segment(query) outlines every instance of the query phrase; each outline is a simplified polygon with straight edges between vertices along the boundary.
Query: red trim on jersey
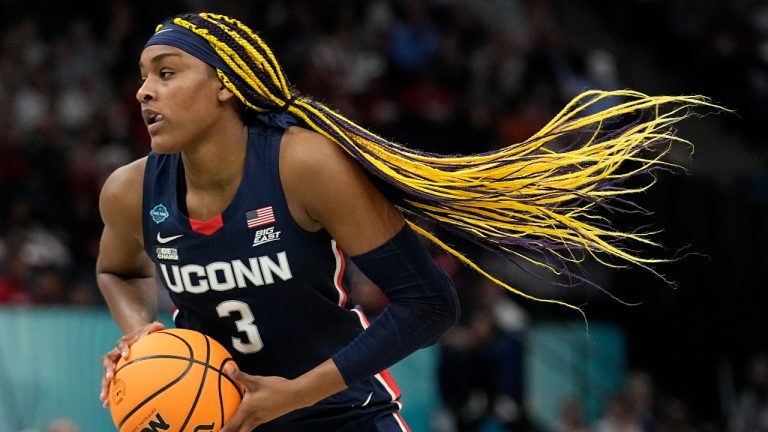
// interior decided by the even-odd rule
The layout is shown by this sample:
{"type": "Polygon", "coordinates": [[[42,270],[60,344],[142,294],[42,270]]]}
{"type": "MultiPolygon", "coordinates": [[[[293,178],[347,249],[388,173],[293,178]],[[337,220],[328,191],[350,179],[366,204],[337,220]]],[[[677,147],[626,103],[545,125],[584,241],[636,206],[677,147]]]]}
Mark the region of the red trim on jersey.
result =
{"type": "Polygon", "coordinates": [[[352,309],[352,310],[357,313],[358,316],[361,323],[364,328],[368,328],[370,324],[366,316],[363,311],[361,306],[357,305],[352,309]]]}
{"type": "MultiPolygon", "coordinates": [[[[376,374],[380,378],[379,382],[385,387],[392,397],[393,401],[397,401],[401,396],[401,392],[390,372],[386,369],[376,374]]],[[[364,328],[369,327],[369,322],[361,307],[356,306],[352,309],[358,316],[360,321],[364,328]]]]}
{"type": "Polygon", "coordinates": [[[381,370],[380,375],[386,384],[395,395],[395,399],[399,399],[401,395],[401,392],[399,388],[388,369],[386,369],[382,371],[381,370]]]}
{"type": "Polygon", "coordinates": [[[335,284],[339,292],[341,297],[339,302],[339,306],[344,307],[346,306],[348,300],[348,296],[345,289],[342,284],[342,281],[346,266],[344,254],[337,242],[333,242],[336,250],[336,257],[338,261],[339,268],[336,277],[335,284]]]}
{"type": "Polygon", "coordinates": [[[223,220],[220,214],[207,221],[201,221],[195,220],[190,218],[189,220],[192,230],[198,233],[210,236],[223,227],[223,220]]]}
{"type": "Polygon", "coordinates": [[[399,411],[394,413],[393,414],[393,415],[398,423],[401,427],[404,432],[412,432],[410,428],[407,424],[402,416],[399,411]]]}

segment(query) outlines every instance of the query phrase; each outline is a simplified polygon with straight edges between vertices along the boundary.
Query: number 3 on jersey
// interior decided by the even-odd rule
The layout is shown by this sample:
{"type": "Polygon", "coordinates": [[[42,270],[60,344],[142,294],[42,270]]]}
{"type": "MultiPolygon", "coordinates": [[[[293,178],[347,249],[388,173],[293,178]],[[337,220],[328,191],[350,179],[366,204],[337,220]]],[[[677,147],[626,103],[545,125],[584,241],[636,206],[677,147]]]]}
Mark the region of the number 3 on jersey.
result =
{"type": "Polygon", "coordinates": [[[236,312],[240,315],[240,319],[236,320],[235,323],[238,331],[244,332],[246,336],[245,340],[239,337],[232,337],[232,341],[233,347],[242,353],[247,354],[258,352],[264,347],[258,329],[254,323],[254,316],[248,304],[244,302],[235,300],[228,300],[219,304],[216,308],[219,317],[225,318],[236,312]]]}

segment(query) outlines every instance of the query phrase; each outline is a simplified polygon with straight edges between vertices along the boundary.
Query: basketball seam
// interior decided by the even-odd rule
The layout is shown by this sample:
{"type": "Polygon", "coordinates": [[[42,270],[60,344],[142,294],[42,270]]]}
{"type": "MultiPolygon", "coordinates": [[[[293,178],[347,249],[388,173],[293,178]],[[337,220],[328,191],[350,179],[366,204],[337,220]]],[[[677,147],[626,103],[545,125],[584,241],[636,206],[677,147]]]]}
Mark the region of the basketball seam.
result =
{"type": "MultiPolygon", "coordinates": [[[[203,373],[197,393],[190,409],[184,422],[183,423],[179,432],[183,432],[192,416],[193,413],[198,403],[203,390],[208,372],[208,368],[205,366],[203,373]]],[[[205,362],[206,366],[209,363],[211,351],[210,348],[210,341],[208,336],[202,335],[206,343],[206,357],[205,362]]]]}
{"type": "MultiPolygon", "coordinates": [[[[220,412],[220,424],[223,425],[224,423],[224,417],[225,413],[222,388],[222,381],[223,377],[230,379],[227,375],[223,374],[219,374],[218,379],[218,392],[220,412]]],[[[234,361],[230,358],[226,358],[228,359],[224,359],[219,367],[223,369],[227,362],[234,361]]],[[[242,394],[239,386],[235,385],[234,387],[242,399],[242,394]]],[[[229,382],[232,382],[231,378],[229,382]]]]}
{"type": "MultiPolygon", "coordinates": [[[[218,393],[219,402],[220,414],[220,424],[223,425],[224,421],[224,408],[223,404],[222,383],[222,375],[220,374],[218,378],[218,389],[217,387],[218,393]]],[[[223,364],[219,366],[223,368],[223,364]]]]}
{"type": "MultiPolygon", "coordinates": [[[[188,361],[203,366],[220,374],[224,378],[228,380],[231,384],[237,388],[239,388],[235,381],[225,373],[222,368],[218,368],[215,366],[193,358],[186,357],[175,355],[157,354],[159,355],[151,355],[138,358],[131,361],[123,365],[115,371],[115,376],[120,371],[130,365],[143,361],[157,359],[172,359],[188,361]]],[[[222,364],[225,364],[229,361],[234,361],[233,357],[229,357],[224,359],[222,364]]],[[[242,392],[238,391],[242,397],[242,392]]]]}
{"type": "MultiPolygon", "coordinates": [[[[168,384],[161,388],[138,404],[127,414],[123,418],[119,423],[118,428],[122,428],[124,424],[129,418],[150,401],[160,394],[180,381],[191,369],[194,363],[193,361],[189,361],[189,364],[182,374],[168,384]]],[[[176,338],[186,345],[190,353],[189,360],[193,360],[194,352],[188,342],[182,338],[172,333],[160,331],[159,333],[167,334],[176,338]]],[[[120,368],[121,369],[128,365],[127,364],[120,368]]],[[[117,376],[117,370],[114,375],[117,376]]],[[[146,357],[142,357],[144,360],[146,357]]],[[[139,361],[140,359],[135,360],[139,361]]],[[[133,363],[134,361],[129,362],[133,363]]]]}

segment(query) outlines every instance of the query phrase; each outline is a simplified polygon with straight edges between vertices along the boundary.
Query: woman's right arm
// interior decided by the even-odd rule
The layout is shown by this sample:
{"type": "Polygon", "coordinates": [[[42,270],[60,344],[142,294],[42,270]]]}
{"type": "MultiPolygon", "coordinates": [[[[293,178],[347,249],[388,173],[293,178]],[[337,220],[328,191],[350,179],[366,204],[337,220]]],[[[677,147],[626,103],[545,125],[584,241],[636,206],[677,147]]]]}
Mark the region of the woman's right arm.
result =
{"type": "Polygon", "coordinates": [[[142,159],[117,170],[106,180],[101,192],[99,206],[104,225],[96,268],[97,282],[113,317],[123,334],[112,349],[102,357],[103,374],[100,398],[107,408],[109,383],[114,375],[114,368],[119,358],[128,356],[130,346],[141,337],[152,332],[162,330],[165,326],[155,321],[157,314],[157,287],[154,276],[154,265],[143,249],[143,242],[141,220],[143,174],[146,159],[142,159]]]}
{"type": "Polygon", "coordinates": [[[123,333],[127,334],[155,320],[157,313],[157,287],[154,278],[154,265],[143,249],[143,244],[141,215],[143,174],[146,159],[142,159],[120,168],[110,175],[103,187],[100,195],[99,208],[104,225],[96,268],[96,272],[98,285],[114,319],[123,333]]]}

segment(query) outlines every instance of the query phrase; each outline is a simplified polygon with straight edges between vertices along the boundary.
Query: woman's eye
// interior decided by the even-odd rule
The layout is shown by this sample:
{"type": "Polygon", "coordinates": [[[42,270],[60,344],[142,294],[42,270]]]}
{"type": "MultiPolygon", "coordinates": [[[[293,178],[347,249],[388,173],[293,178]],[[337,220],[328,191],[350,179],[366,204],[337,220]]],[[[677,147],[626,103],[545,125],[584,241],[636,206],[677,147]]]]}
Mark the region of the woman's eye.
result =
{"type": "Polygon", "coordinates": [[[173,73],[174,72],[168,71],[160,71],[158,75],[161,79],[166,79],[170,77],[173,73]]]}

